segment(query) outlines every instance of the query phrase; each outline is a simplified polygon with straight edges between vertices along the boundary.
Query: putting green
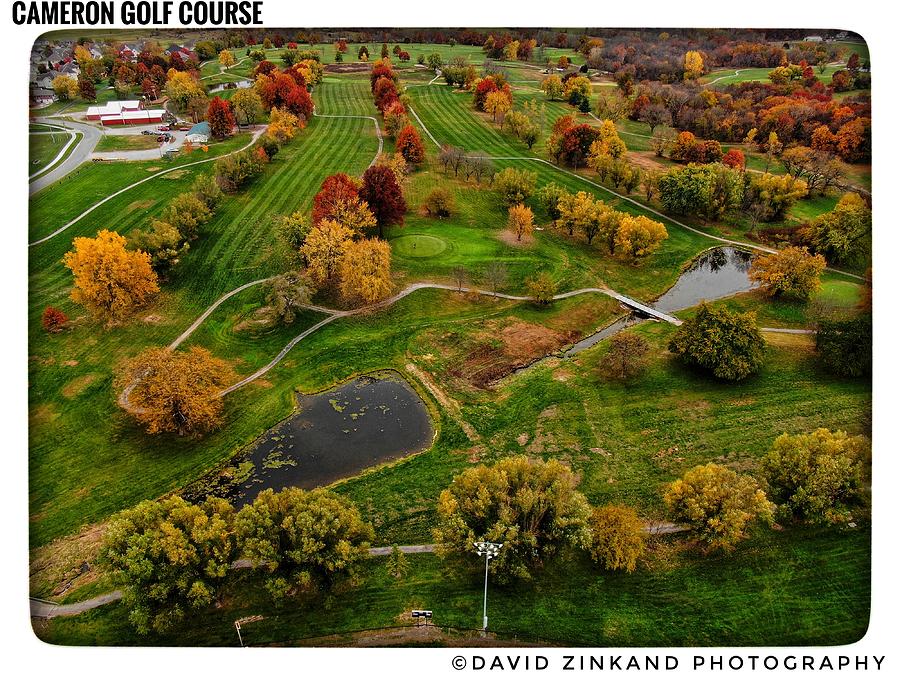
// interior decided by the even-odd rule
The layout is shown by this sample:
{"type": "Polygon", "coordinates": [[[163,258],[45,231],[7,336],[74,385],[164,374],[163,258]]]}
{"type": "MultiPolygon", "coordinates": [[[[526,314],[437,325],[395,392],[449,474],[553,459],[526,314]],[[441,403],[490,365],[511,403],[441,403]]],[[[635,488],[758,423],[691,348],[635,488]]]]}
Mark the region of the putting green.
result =
{"type": "Polygon", "coordinates": [[[447,249],[448,243],[443,239],[435,236],[418,234],[412,234],[410,235],[404,235],[391,240],[392,249],[395,254],[403,257],[412,258],[424,258],[433,257],[441,253],[447,249]]]}

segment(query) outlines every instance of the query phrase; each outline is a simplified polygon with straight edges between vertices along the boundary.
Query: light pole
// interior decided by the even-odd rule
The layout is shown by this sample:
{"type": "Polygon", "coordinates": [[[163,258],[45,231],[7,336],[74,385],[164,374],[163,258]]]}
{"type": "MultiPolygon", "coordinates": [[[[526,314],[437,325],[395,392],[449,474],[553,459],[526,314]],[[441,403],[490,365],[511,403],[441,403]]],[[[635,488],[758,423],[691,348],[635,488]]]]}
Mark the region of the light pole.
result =
{"type": "Polygon", "coordinates": [[[486,634],[488,624],[487,607],[488,566],[490,559],[497,557],[499,555],[499,551],[503,544],[484,541],[479,541],[474,544],[475,550],[479,556],[484,556],[485,560],[484,604],[483,607],[483,630],[486,634]]]}

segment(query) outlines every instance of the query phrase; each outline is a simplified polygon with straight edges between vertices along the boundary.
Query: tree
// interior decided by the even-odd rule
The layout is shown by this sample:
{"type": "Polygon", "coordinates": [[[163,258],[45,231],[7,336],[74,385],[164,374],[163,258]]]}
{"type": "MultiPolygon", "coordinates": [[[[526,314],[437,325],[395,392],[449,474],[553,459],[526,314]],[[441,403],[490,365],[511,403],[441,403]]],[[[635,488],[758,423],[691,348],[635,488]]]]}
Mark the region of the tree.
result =
{"type": "Polygon", "coordinates": [[[127,362],[117,379],[117,387],[121,392],[119,403],[140,423],[144,425],[148,433],[176,432],[180,435],[205,433],[220,426],[223,403],[220,392],[233,378],[233,374],[225,362],[212,356],[208,350],[200,347],[193,347],[184,353],[163,348],[147,348],[127,362]]]}
{"type": "Polygon", "coordinates": [[[460,265],[458,265],[453,267],[451,273],[453,278],[456,283],[458,292],[461,292],[468,278],[468,273],[466,268],[460,265]]]}
{"type": "Polygon", "coordinates": [[[425,159],[425,149],[421,137],[413,125],[407,124],[400,132],[397,137],[396,144],[396,152],[402,156],[406,162],[413,164],[421,164],[425,159]]]}
{"type": "Polygon", "coordinates": [[[313,202],[312,216],[313,224],[325,219],[334,219],[334,214],[341,203],[351,201],[358,198],[360,185],[355,179],[344,173],[339,173],[328,176],[323,182],[318,192],[315,196],[313,202]]]}
{"type": "Polygon", "coordinates": [[[508,209],[508,226],[510,230],[516,234],[517,241],[521,241],[523,235],[527,237],[531,236],[534,229],[534,215],[530,207],[520,204],[515,204],[508,209]]]}
{"type": "Polygon", "coordinates": [[[636,333],[628,332],[620,332],[613,335],[609,341],[609,346],[600,363],[601,370],[609,377],[624,381],[633,378],[643,370],[650,347],[646,339],[636,333]]]}
{"type": "Polygon", "coordinates": [[[774,441],[771,451],[763,457],[762,466],[772,497],[777,504],[782,515],[814,524],[827,524],[846,523],[851,519],[851,507],[860,501],[863,495],[865,480],[865,466],[870,457],[870,441],[864,436],[850,436],[842,431],[833,432],[823,427],[811,433],[794,435],[783,434],[774,441]]]}
{"type": "Polygon", "coordinates": [[[62,260],[74,275],[74,287],[70,295],[73,301],[84,306],[91,314],[109,321],[120,319],[142,306],[159,292],[158,279],[150,264],[150,257],[146,252],[126,250],[126,240],[120,234],[103,229],[94,238],[78,237],[74,238],[74,250],[67,252],[62,260]]]}
{"type": "Polygon", "coordinates": [[[297,211],[289,215],[282,217],[277,227],[277,236],[282,242],[291,254],[291,258],[300,258],[300,250],[311,230],[311,225],[308,218],[301,211],[297,211]]]}
{"type": "Polygon", "coordinates": [[[212,137],[218,139],[222,139],[230,135],[235,123],[231,109],[228,103],[217,96],[210,100],[206,116],[209,124],[212,137]]]}
{"type": "Polygon", "coordinates": [[[365,62],[369,60],[369,51],[366,45],[361,45],[358,51],[358,60],[365,62]]]}
{"type": "Polygon", "coordinates": [[[151,258],[151,266],[160,279],[165,279],[173,267],[179,263],[182,255],[188,251],[190,246],[178,228],[168,222],[154,219],[149,230],[138,230],[129,241],[129,248],[143,251],[149,254],[151,258]]]}
{"type": "Polygon", "coordinates": [[[202,174],[195,179],[192,188],[192,193],[212,212],[221,200],[223,194],[215,179],[215,177],[209,174],[202,174]]]}
{"type": "Polygon", "coordinates": [[[302,257],[305,261],[308,273],[317,287],[325,287],[337,281],[339,267],[346,250],[345,246],[352,238],[353,233],[350,229],[335,221],[326,219],[318,222],[311,230],[299,250],[302,257]]]}
{"type": "Polygon", "coordinates": [[[363,175],[363,183],[358,195],[367,202],[377,221],[379,238],[384,236],[383,227],[388,224],[402,224],[407,205],[395,175],[391,169],[383,165],[376,165],[368,168],[363,175]]]}
{"type": "Polygon", "coordinates": [[[825,258],[820,255],[812,255],[804,248],[791,246],[769,255],[757,256],[754,260],[748,276],[751,280],[760,284],[768,295],[778,297],[783,294],[805,300],[818,290],[820,283],[819,277],[826,267],[825,258]]]}
{"type": "Polygon", "coordinates": [[[872,216],[871,211],[862,198],[855,193],[845,193],[831,212],[820,215],[804,227],[804,237],[815,251],[824,255],[831,261],[839,264],[862,265],[871,258],[872,216]]]}
{"type": "Polygon", "coordinates": [[[816,349],[821,363],[828,370],[842,377],[860,377],[870,375],[872,366],[872,318],[868,313],[846,320],[823,320],[818,323],[816,335],[816,349]]]}
{"type": "Polygon", "coordinates": [[[585,123],[567,128],[561,135],[560,146],[560,156],[563,161],[577,169],[584,164],[591,153],[591,149],[595,141],[600,140],[602,131],[585,123]]]}
{"type": "Polygon", "coordinates": [[[484,104],[484,111],[492,115],[492,120],[501,124],[506,113],[510,111],[512,104],[508,97],[501,91],[492,91],[487,94],[484,104]]]}
{"type": "Polygon", "coordinates": [[[391,247],[385,240],[364,239],[359,241],[347,241],[344,246],[344,254],[339,263],[340,283],[340,291],[344,301],[354,305],[366,305],[375,303],[389,296],[394,287],[391,278],[391,247]]]}
{"type": "Polygon", "coordinates": [[[433,71],[438,71],[443,65],[443,61],[441,56],[438,52],[434,52],[429,54],[426,59],[428,67],[433,71]]]}
{"type": "Polygon", "coordinates": [[[536,172],[508,167],[498,173],[494,179],[494,186],[500,195],[502,203],[507,207],[520,204],[534,194],[537,177],[536,172]]]}
{"type": "Polygon", "coordinates": [[[778,176],[766,173],[759,175],[755,175],[750,181],[745,193],[746,203],[759,205],[763,221],[769,221],[782,219],[784,215],[796,201],[808,195],[808,188],[806,182],[789,175],[778,176]]]}
{"type": "Polygon", "coordinates": [[[722,163],[730,168],[740,170],[744,170],[746,161],[745,162],[745,157],[742,151],[736,148],[731,148],[722,157],[722,163]]]}
{"type": "Polygon", "coordinates": [[[639,120],[649,125],[651,137],[656,129],[659,125],[672,125],[672,117],[670,112],[663,104],[650,104],[642,108],[639,116],[639,120]]]}
{"type": "Polygon", "coordinates": [[[696,79],[702,75],[704,68],[703,58],[700,52],[696,51],[689,51],[685,53],[684,60],[684,80],[691,80],[696,79]]]}
{"type": "Polygon", "coordinates": [[[741,380],[758,371],[762,364],[765,348],[765,342],[757,328],[755,312],[734,313],[725,308],[718,308],[702,303],[694,317],[685,320],[669,343],[669,351],[680,356],[686,364],[710,371],[716,378],[733,381],[741,380]]]}
{"type": "Polygon", "coordinates": [[[486,267],[484,273],[484,278],[495,295],[505,284],[508,276],[508,271],[506,265],[499,261],[491,261],[486,267]]]}
{"type": "Polygon", "coordinates": [[[390,555],[386,564],[386,568],[389,575],[398,580],[403,578],[408,573],[410,566],[404,554],[398,546],[394,544],[391,549],[390,555]]]}
{"type": "Polygon", "coordinates": [[[376,227],[377,223],[374,215],[366,202],[362,201],[359,197],[338,201],[332,210],[331,219],[342,224],[353,232],[354,236],[361,235],[376,227]]]}
{"type": "Polygon", "coordinates": [[[660,176],[659,183],[660,199],[665,209],[670,212],[679,214],[700,216],[710,221],[721,220],[727,213],[740,207],[743,200],[743,180],[742,173],[719,164],[700,165],[692,165],[672,169],[660,176]]]}
{"type": "Polygon", "coordinates": [[[42,314],[41,321],[43,329],[49,333],[57,333],[62,331],[68,321],[68,317],[60,310],[52,306],[47,306],[42,314]]]}
{"type": "Polygon", "coordinates": [[[554,221],[558,220],[561,216],[559,208],[560,200],[570,193],[562,187],[554,182],[549,182],[537,191],[537,199],[546,212],[549,218],[554,221]]]}
{"type": "Polygon", "coordinates": [[[214,604],[235,556],[233,528],[233,507],[223,498],[210,498],[198,504],[189,503],[179,496],[171,496],[161,500],[147,500],[114,516],[105,530],[100,555],[100,563],[124,589],[122,601],[129,608],[128,617],[139,633],[166,633],[178,628],[190,614],[214,604]]]}
{"type": "Polygon", "coordinates": [[[625,256],[633,260],[646,256],[655,251],[668,236],[667,230],[663,224],[644,216],[625,216],[621,220],[615,235],[615,248],[625,256]]]}
{"type": "Polygon", "coordinates": [[[76,79],[63,74],[55,76],[52,82],[52,87],[56,95],[59,99],[64,101],[68,100],[72,100],[79,95],[79,83],[76,79]]]}
{"type": "Polygon", "coordinates": [[[271,139],[278,144],[281,145],[291,140],[294,136],[301,123],[300,119],[292,113],[285,109],[273,107],[270,112],[270,118],[266,133],[267,137],[271,139]]]}
{"type": "Polygon", "coordinates": [[[216,180],[223,191],[234,192],[251,179],[262,172],[264,164],[256,150],[248,149],[218,159],[215,163],[215,170],[216,180]]]}
{"type": "Polygon", "coordinates": [[[536,276],[527,279],[525,283],[528,294],[536,304],[543,305],[549,305],[554,299],[556,291],[556,283],[550,274],[546,272],[542,272],[536,276]]]}
{"type": "Polygon", "coordinates": [[[236,90],[230,99],[239,122],[242,118],[244,124],[253,124],[263,114],[263,105],[258,93],[252,88],[245,88],[236,90]]]}
{"type": "Polygon", "coordinates": [[[232,53],[228,49],[223,49],[218,56],[218,60],[222,67],[226,70],[231,67],[235,65],[236,61],[232,53]]]}
{"type": "Polygon", "coordinates": [[[645,550],[645,536],[642,523],[636,511],[624,505],[608,505],[594,508],[589,520],[591,539],[589,547],[592,559],[609,571],[624,570],[630,573],[636,569],[637,562],[645,550]]]}
{"type": "Polygon", "coordinates": [[[455,205],[453,196],[447,188],[437,187],[432,190],[426,198],[423,205],[426,212],[429,216],[440,219],[449,217],[455,209],[455,205]]]}
{"type": "Polygon", "coordinates": [[[401,131],[405,129],[409,124],[409,119],[406,114],[406,110],[402,103],[398,100],[393,103],[384,110],[384,114],[385,132],[392,138],[397,138],[401,131]]]}
{"type": "MultiPolygon", "coordinates": [[[[842,178],[843,172],[841,162],[835,158],[830,152],[802,146],[795,146],[784,151],[779,159],[787,173],[798,179],[805,181],[810,193],[817,192],[824,194],[842,178]]],[[[827,127],[821,127],[821,129],[828,131],[827,127]]],[[[814,144],[816,135],[814,132],[813,137],[814,144]]]]}
{"type": "Polygon", "coordinates": [[[667,486],[664,495],[664,500],[674,520],[690,525],[712,549],[731,550],[745,535],[746,529],[753,520],[770,520],[775,508],[752,477],[738,474],[723,466],[711,463],[692,468],[681,477],[667,486]]]}
{"type": "Polygon", "coordinates": [[[181,111],[187,110],[192,101],[197,99],[204,100],[206,95],[202,86],[196,78],[188,72],[184,72],[170,71],[165,87],[165,92],[168,97],[175,105],[181,111]]]}
{"type": "Polygon", "coordinates": [[[307,276],[295,271],[290,271],[272,278],[266,282],[266,301],[276,320],[285,325],[291,325],[298,314],[309,301],[315,290],[307,276]]]}
{"type": "Polygon", "coordinates": [[[85,100],[92,102],[96,101],[96,88],[92,80],[83,76],[79,76],[77,83],[80,96],[85,100]]]}
{"type": "Polygon", "coordinates": [[[564,86],[561,79],[558,75],[552,74],[542,80],[540,87],[544,91],[547,98],[552,101],[555,100],[563,100],[564,86]]]}
{"type": "Polygon", "coordinates": [[[592,85],[589,79],[584,76],[570,77],[565,83],[564,98],[570,104],[577,107],[586,99],[590,101],[592,90],[592,85]]]}
{"type": "Polygon", "coordinates": [[[306,491],[296,488],[287,488],[277,493],[270,489],[261,492],[252,503],[242,508],[235,518],[235,530],[239,547],[265,579],[265,587],[276,600],[319,589],[329,591],[340,581],[353,581],[358,577],[361,565],[368,557],[369,543],[374,534],[371,526],[363,520],[358,510],[347,498],[325,489],[306,491]]]}
{"type": "Polygon", "coordinates": [[[569,468],[556,460],[544,461],[530,459],[524,455],[504,458],[492,466],[480,465],[466,470],[455,476],[450,486],[441,493],[438,500],[438,526],[434,532],[438,555],[471,564],[474,541],[485,540],[502,544],[498,557],[490,563],[490,572],[499,583],[506,583],[518,579],[529,579],[533,570],[543,562],[567,548],[587,546],[590,540],[590,531],[587,524],[590,508],[584,496],[576,490],[577,478],[569,468]]]}
{"type": "Polygon", "coordinates": [[[205,202],[193,192],[187,192],[179,195],[172,200],[167,208],[163,213],[163,218],[177,229],[185,240],[191,240],[196,238],[200,227],[209,221],[212,216],[212,212],[205,202]]]}

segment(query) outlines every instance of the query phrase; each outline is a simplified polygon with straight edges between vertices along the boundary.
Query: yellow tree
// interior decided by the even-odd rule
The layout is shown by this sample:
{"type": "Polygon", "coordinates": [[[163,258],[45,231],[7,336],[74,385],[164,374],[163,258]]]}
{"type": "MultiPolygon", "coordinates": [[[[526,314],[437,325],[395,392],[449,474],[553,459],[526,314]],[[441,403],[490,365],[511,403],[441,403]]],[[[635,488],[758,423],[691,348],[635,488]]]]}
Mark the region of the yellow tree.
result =
{"type": "Polygon", "coordinates": [[[487,94],[484,105],[484,110],[492,115],[492,120],[502,122],[504,116],[510,110],[512,106],[511,102],[505,93],[498,91],[494,91],[487,94]]]}
{"type": "Polygon", "coordinates": [[[518,241],[521,241],[523,235],[528,237],[532,234],[534,227],[534,215],[531,208],[522,204],[517,204],[510,207],[508,211],[508,228],[515,233],[518,241]]]}
{"type": "Polygon", "coordinates": [[[637,563],[645,548],[645,534],[643,530],[643,524],[635,510],[625,505],[606,505],[594,509],[589,520],[591,531],[591,544],[589,548],[592,558],[608,570],[624,570],[630,573],[635,570],[637,563]]]}
{"type": "Polygon", "coordinates": [[[758,257],[754,260],[749,275],[750,279],[760,284],[768,295],[777,297],[783,294],[806,300],[820,287],[820,276],[827,264],[824,256],[811,254],[803,247],[788,247],[772,254],[758,257]]]}
{"type": "Polygon", "coordinates": [[[340,262],[340,291],[344,300],[352,304],[372,304],[387,297],[393,289],[391,277],[391,246],[383,240],[365,239],[358,241],[347,241],[344,246],[344,254],[340,262]]]}
{"type": "Polygon", "coordinates": [[[225,362],[212,356],[208,350],[196,346],[185,352],[174,351],[166,348],[148,348],[129,361],[117,379],[117,388],[121,391],[119,401],[123,408],[145,426],[148,433],[176,432],[180,435],[207,432],[220,426],[223,400],[219,393],[233,378],[233,373],[225,362]]]}
{"type": "Polygon", "coordinates": [[[218,58],[219,62],[222,66],[226,70],[235,64],[235,59],[232,53],[228,49],[223,49],[219,54],[218,58]]]}
{"type": "Polygon", "coordinates": [[[560,100],[563,98],[564,86],[559,75],[551,74],[542,80],[541,85],[541,89],[545,92],[546,96],[549,100],[560,100]]]}
{"type": "Polygon", "coordinates": [[[182,70],[181,72],[170,69],[167,75],[167,82],[165,88],[165,93],[174,104],[181,110],[185,110],[193,99],[197,99],[205,97],[205,92],[202,86],[197,79],[188,72],[182,70]]]}
{"type": "Polygon", "coordinates": [[[628,258],[635,259],[646,256],[656,250],[664,239],[668,238],[667,230],[663,224],[644,216],[626,216],[620,221],[615,237],[615,248],[628,258]]]}
{"type": "Polygon", "coordinates": [[[306,264],[308,272],[318,287],[323,287],[332,283],[336,280],[339,267],[345,253],[345,245],[352,239],[353,233],[350,229],[339,223],[325,218],[317,224],[309,233],[300,249],[300,253],[306,264]]]}
{"type": "Polygon", "coordinates": [[[73,250],[65,254],[62,262],[73,272],[74,286],[70,296],[72,300],[86,307],[91,314],[109,320],[122,318],[147,302],[159,291],[158,278],[151,266],[151,256],[143,251],[126,251],[126,239],[117,233],[102,229],[95,238],[75,237],[73,250]]]}
{"type": "Polygon", "coordinates": [[[684,57],[684,79],[689,80],[698,78],[703,73],[704,65],[703,58],[700,52],[696,51],[688,51],[684,57]]]}
{"type": "Polygon", "coordinates": [[[614,159],[618,159],[624,156],[627,151],[627,146],[620,138],[614,124],[611,120],[604,120],[599,129],[600,133],[600,137],[590,145],[587,164],[596,171],[606,156],[614,159]]]}
{"type": "Polygon", "coordinates": [[[281,144],[285,143],[293,138],[300,123],[299,119],[286,109],[276,108],[272,108],[270,115],[270,121],[267,130],[267,135],[274,140],[281,144]]]}
{"type": "Polygon", "coordinates": [[[79,92],[79,88],[77,80],[67,75],[59,74],[52,81],[52,87],[55,93],[60,100],[71,100],[77,97],[79,92]]]}
{"type": "Polygon", "coordinates": [[[336,202],[331,214],[331,218],[349,229],[356,235],[360,235],[377,227],[376,219],[366,202],[357,197],[349,199],[341,199],[336,202]]]}

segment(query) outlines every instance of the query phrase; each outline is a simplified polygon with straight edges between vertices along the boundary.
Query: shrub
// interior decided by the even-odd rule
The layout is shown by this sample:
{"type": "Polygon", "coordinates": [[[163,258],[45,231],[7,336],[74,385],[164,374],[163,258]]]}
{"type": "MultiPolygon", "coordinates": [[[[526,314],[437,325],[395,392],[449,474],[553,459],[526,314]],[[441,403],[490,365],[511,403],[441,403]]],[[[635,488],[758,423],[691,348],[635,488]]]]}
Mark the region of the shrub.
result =
{"type": "Polygon", "coordinates": [[[436,218],[446,218],[452,215],[455,205],[453,196],[451,192],[445,188],[438,187],[433,189],[426,198],[424,203],[424,207],[429,216],[436,218]]]}
{"type": "Polygon", "coordinates": [[[68,321],[68,317],[60,310],[52,306],[47,306],[43,312],[41,321],[43,329],[49,333],[57,333],[63,330],[64,326],[68,321]]]}
{"type": "Polygon", "coordinates": [[[624,570],[628,572],[634,572],[638,560],[645,550],[645,537],[641,520],[635,510],[623,505],[608,505],[595,508],[589,520],[591,535],[590,553],[593,560],[608,570],[624,570]]]}

